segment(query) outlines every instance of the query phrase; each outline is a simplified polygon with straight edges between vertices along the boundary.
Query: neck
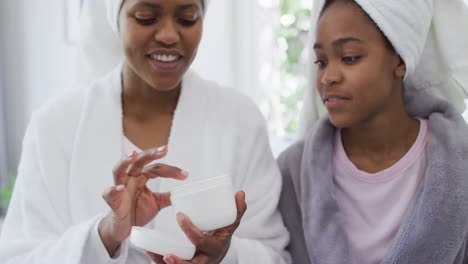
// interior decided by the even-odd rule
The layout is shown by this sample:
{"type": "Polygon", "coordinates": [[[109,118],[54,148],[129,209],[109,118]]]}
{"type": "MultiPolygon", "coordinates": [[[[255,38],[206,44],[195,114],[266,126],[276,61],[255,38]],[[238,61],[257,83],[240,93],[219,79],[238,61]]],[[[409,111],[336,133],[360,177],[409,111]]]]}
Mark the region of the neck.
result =
{"type": "Polygon", "coordinates": [[[159,91],[149,85],[135,74],[128,74],[128,68],[123,70],[122,84],[123,88],[122,95],[122,103],[124,115],[137,117],[140,119],[149,119],[158,115],[172,115],[174,112],[177,105],[181,89],[181,83],[175,88],[168,91],[159,91]]]}
{"type": "Polygon", "coordinates": [[[419,132],[419,121],[409,116],[404,109],[403,100],[399,99],[396,103],[397,107],[393,107],[366,121],[360,123],[349,128],[342,129],[342,139],[343,145],[348,155],[380,155],[380,157],[391,155],[405,153],[414,143],[419,132]]]}
{"type": "Polygon", "coordinates": [[[377,120],[373,122],[342,130],[342,137],[343,145],[348,155],[363,155],[368,154],[383,155],[401,151],[406,152],[413,144],[416,139],[419,132],[419,122],[416,120],[408,117],[403,120],[399,119],[397,121],[381,120],[377,120]]]}

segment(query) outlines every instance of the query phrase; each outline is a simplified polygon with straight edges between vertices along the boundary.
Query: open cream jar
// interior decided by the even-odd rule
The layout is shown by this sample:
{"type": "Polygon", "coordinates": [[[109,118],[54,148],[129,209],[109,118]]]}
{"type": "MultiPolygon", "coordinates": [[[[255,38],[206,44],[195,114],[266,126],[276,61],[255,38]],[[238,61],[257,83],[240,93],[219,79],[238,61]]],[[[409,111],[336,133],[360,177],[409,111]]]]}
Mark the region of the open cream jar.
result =
{"type": "Polygon", "coordinates": [[[171,201],[176,213],[181,212],[187,215],[194,225],[202,231],[210,231],[224,227],[234,223],[237,215],[237,210],[231,178],[228,176],[221,176],[182,185],[174,189],[171,193],[171,201]]]}
{"type": "Polygon", "coordinates": [[[236,221],[237,211],[231,177],[225,176],[221,176],[193,182],[180,185],[171,191],[171,197],[172,207],[166,208],[164,214],[169,217],[176,228],[178,228],[176,232],[168,230],[157,230],[141,227],[133,227],[130,239],[133,244],[141,249],[161,255],[173,254],[184,260],[189,260],[193,258],[196,248],[183,233],[175,219],[174,215],[181,212],[187,215],[195,226],[204,231],[210,231],[230,225],[236,221]],[[181,234],[177,234],[180,230],[181,234]]]}

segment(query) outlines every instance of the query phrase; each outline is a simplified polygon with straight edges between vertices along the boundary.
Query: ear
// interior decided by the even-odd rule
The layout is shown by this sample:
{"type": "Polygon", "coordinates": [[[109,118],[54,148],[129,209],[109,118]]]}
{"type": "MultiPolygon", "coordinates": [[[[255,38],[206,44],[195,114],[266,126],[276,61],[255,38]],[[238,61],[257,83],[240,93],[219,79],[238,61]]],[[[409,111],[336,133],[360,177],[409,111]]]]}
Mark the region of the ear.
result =
{"type": "Polygon", "coordinates": [[[403,60],[399,55],[398,57],[398,62],[394,72],[395,77],[398,78],[404,78],[404,77],[406,73],[406,66],[404,61],[403,60]]]}

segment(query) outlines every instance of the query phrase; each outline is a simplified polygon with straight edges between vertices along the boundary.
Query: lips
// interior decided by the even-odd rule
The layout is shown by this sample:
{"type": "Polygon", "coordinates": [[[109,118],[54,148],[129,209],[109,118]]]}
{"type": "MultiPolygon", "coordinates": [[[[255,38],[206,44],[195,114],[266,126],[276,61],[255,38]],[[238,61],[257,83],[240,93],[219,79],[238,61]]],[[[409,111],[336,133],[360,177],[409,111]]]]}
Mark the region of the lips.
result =
{"type": "Polygon", "coordinates": [[[323,102],[326,107],[330,109],[334,108],[338,108],[343,107],[346,103],[350,101],[350,98],[348,97],[343,96],[339,95],[325,95],[327,96],[323,97],[323,102]]]}

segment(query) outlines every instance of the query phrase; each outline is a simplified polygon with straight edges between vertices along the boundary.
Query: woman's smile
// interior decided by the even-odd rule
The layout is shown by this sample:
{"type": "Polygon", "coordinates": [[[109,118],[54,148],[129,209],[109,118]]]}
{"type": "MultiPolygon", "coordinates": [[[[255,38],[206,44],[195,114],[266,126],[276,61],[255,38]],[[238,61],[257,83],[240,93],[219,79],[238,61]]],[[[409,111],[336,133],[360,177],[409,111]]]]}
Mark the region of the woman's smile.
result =
{"type": "Polygon", "coordinates": [[[183,56],[181,51],[175,50],[170,50],[164,49],[166,50],[156,50],[145,57],[150,60],[151,64],[156,71],[167,73],[170,72],[174,72],[178,71],[182,68],[183,64],[183,56]]]}

